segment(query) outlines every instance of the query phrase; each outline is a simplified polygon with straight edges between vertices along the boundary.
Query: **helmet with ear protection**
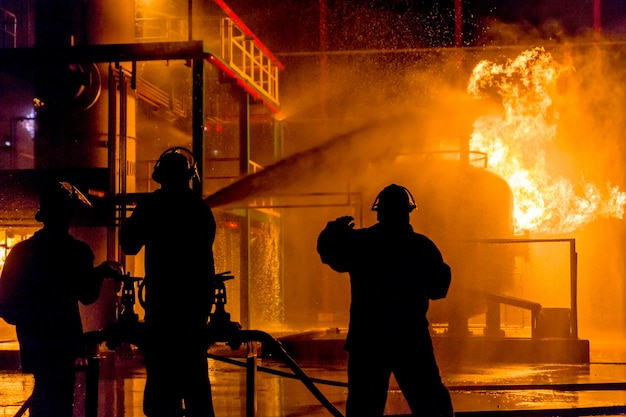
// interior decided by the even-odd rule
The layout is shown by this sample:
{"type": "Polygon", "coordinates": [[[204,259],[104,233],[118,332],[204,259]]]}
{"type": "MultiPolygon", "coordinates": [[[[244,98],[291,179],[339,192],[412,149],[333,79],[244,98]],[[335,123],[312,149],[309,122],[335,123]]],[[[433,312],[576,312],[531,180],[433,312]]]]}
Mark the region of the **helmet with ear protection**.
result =
{"type": "Polygon", "coordinates": [[[74,210],[77,206],[83,205],[91,208],[93,205],[85,195],[75,186],[68,182],[62,181],[47,184],[41,191],[40,198],[39,208],[34,218],[40,222],[54,221],[54,219],[71,218],[74,210]]]}
{"type": "Polygon", "coordinates": [[[371,209],[373,211],[382,211],[405,212],[409,213],[416,209],[417,207],[411,192],[406,188],[400,185],[392,184],[383,189],[376,198],[371,209]]]}
{"type": "Polygon", "coordinates": [[[164,151],[160,156],[154,166],[152,175],[152,179],[156,182],[160,184],[169,180],[188,180],[198,178],[197,170],[197,166],[191,151],[183,147],[173,147],[164,151]]]}

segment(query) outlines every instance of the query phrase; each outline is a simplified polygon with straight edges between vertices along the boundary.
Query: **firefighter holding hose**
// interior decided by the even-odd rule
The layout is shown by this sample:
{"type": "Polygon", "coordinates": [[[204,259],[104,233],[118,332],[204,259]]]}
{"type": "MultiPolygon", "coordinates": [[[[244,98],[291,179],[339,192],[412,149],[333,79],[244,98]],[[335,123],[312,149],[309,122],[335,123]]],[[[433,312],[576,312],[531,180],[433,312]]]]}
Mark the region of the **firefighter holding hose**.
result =
{"type": "Polygon", "coordinates": [[[190,182],[198,176],[191,152],[185,148],[175,147],[164,151],[154,166],[152,178],[162,186],[139,202],[131,215],[120,227],[120,241],[123,252],[133,256],[145,247],[145,336],[143,349],[146,371],[143,410],[147,417],[168,417],[184,415],[188,417],[214,417],[207,358],[207,323],[215,294],[215,270],[212,246],[215,238],[216,224],[212,211],[199,194],[190,188],[190,182]]]}
{"type": "Polygon", "coordinates": [[[429,417],[449,417],[454,415],[450,396],[441,379],[435,357],[426,314],[431,300],[446,297],[452,275],[438,248],[429,238],[413,231],[410,221],[410,213],[417,207],[409,190],[399,185],[391,184],[382,190],[373,203],[372,210],[377,212],[377,225],[355,230],[352,217],[345,216],[329,222],[318,238],[317,249],[322,261],[336,271],[349,273],[351,285],[350,321],[345,347],[348,353],[348,394],[345,417],[383,417],[392,372],[414,415],[429,417]]]}

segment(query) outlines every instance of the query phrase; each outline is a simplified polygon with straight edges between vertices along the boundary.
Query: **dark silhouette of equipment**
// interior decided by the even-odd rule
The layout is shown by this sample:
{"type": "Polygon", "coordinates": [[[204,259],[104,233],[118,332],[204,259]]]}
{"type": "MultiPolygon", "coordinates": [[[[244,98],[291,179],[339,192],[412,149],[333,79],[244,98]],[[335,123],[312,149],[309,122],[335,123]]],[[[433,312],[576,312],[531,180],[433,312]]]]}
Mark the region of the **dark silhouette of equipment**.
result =
{"type": "Polygon", "coordinates": [[[234,279],[234,276],[230,275],[230,271],[215,274],[215,285],[214,308],[209,317],[209,321],[207,328],[208,342],[210,346],[218,342],[225,342],[231,349],[235,350],[239,348],[244,341],[241,338],[241,330],[242,326],[238,323],[231,320],[231,315],[224,309],[227,302],[227,298],[225,285],[225,281],[234,279]]]}
{"type": "Polygon", "coordinates": [[[138,283],[140,291],[143,287],[143,278],[133,277],[128,273],[122,273],[113,279],[122,283],[120,302],[120,310],[117,322],[110,325],[101,333],[101,339],[100,343],[104,341],[109,349],[114,349],[125,343],[129,343],[141,348],[143,344],[144,336],[143,322],[139,322],[139,317],[134,308],[137,297],[135,287],[138,283]]]}
{"type": "Polygon", "coordinates": [[[240,324],[231,320],[230,314],[224,309],[227,302],[226,291],[224,281],[235,278],[228,272],[216,274],[214,311],[210,315],[209,323],[207,327],[209,346],[218,342],[224,342],[232,349],[237,349],[242,343],[251,342],[260,342],[265,355],[280,358],[303,383],[322,405],[335,417],[344,417],[342,413],[327,399],[287,352],[280,342],[267,333],[259,330],[242,330],[240,324]]]}
{"type": "MultiPolygon", "coordinates": [[[[243,330],[240,324],[231,320],[231,315],[226,310],[227,299],[225,281],[235,278],[227,271],[215,275],[214,303],[207,325],[207,350],[214,344],[219,342],[225,343],[232,349],[238,349],[243,343],[252,342],[260,342],[263,354],[269,356],[281,359],[324,407],[328,410],[333,417],[344,417],[342,413],[328,400],[284,348],[280,342],[267,333],[259,330],[243,330]]],[[[119,265],[120,274],[112,279],[122,283],[121,307],[117,322],[111,325],[102,331],[89,332],[85,334],[85,341],[88,346],[97,345],[106,342],[107,348],[114,349],[124,343],[130,343],[141,349],[144,333],[144,324],[135,312],[134,307],[138,297],[142,305],[143,299],[144,280],[123,272],[119,265]],[[134,290],[137,284],[138,290],[134,290]]],[[[91,387],[86,388],[90,394],[87,400],[90,404],[97,404],[97,381],[90,383],[91,387]]],[[[92,412],[87,417],[97,417],[97,410],[92,408],[92,412]]],[[[95,374],[97,380],[97,369],[90,372],[95,374]]]]}

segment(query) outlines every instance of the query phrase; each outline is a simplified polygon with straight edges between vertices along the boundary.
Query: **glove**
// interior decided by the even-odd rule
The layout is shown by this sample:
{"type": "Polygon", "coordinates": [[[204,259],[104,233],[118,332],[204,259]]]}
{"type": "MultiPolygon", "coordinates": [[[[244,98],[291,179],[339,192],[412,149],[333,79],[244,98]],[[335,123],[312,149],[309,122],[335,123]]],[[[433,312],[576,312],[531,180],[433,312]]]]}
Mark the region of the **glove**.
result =
{"type": "Polygon", "coordinates": [[[334,230],[332,231],[349,230],[354,229],[355,225],[353,221],[355,219],[351,216],[342,216],[333,221],[328,222],[327,227],[334,230]]]}
{"type": "Polygon", "coordinates": [[[123,275],[123,271],[121,265],[114,261],[110,261],[108,260],[103,262],[94,268],[95,272],[98,277],[103,278],[119,279],[123,275]]]}

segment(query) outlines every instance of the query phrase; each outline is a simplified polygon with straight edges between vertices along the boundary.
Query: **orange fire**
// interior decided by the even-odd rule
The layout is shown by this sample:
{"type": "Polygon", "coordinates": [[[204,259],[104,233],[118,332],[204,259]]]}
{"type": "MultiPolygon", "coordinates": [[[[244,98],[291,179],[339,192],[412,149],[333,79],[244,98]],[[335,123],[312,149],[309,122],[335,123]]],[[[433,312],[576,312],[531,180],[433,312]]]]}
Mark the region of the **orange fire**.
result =
{"type": "Polygon", "coordinates": [[[519,234],[526,232],[555,234],[571,232],[598,218],[623,218],[626,194],[609,183],[602,187],[582,179],[573,180],[553,173],[548,150],[556,137],[558,116],[553,108],[553,96],[558,76],[570,68],[555,61],[551,55],[541,47],[525,51],[513,60],[509,60],[504,64],[497,64],[486,60],[482,61],[474,68],[467,89],[473,97],[482,97],[489,93],[497,93],[505,111],[501,114],[484,115],[475,120],[470,140],[470,149],[486,152],[489,157],[489,168],[507,181],[513,192],[515,232],[519,234]]]}
{"type": "Polygon", "coordinates": [[[20,234],[10,233],[5,229],[0,228],[0,272],[2,271],[6,258],[9,252],[15,244],[32,236],[32,233],[28,234],[20,234]]]}

